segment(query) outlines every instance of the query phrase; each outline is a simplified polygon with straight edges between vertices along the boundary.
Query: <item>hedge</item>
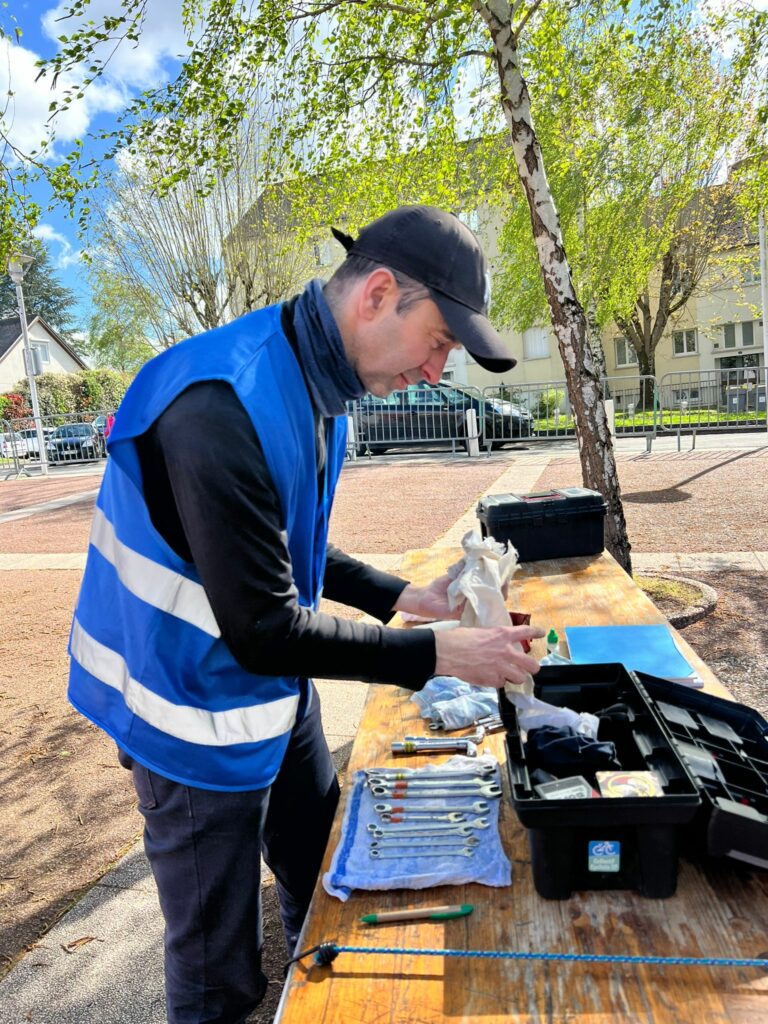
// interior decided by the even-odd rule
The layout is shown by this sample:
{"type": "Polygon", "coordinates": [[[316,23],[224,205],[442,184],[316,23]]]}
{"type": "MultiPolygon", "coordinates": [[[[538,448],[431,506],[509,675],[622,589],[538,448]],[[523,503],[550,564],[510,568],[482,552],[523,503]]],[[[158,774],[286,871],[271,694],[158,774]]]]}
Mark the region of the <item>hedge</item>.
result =
{"type": "MultiPolygon", "coordinates": [[[[72,373],[43,373],[36,378],[37,389],[41,415],[48,416],[64,413],[92,413],[115,411],[132,380],[133,374],[111,369],[90,369],[72,373]]],[[[31,414],[28,382],[24,380],[19,382],[13,392],[0,396],[0,409],[12,410],[1,414],[3,418],[20,418],[31,414]],[[27,408],[17,413],[19,398],[27,408]]]]}

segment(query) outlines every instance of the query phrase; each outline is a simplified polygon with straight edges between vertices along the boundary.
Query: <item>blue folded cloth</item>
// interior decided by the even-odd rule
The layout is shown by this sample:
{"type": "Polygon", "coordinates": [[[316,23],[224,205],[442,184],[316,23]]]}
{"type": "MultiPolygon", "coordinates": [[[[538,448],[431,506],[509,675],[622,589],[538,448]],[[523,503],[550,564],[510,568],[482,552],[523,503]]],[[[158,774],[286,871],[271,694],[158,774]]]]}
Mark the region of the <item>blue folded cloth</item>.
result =
{"type": "Polygon", "coordinates": [[[498,713],[498,702],[496,690],[490,688],[471,685],[455,677],[435,676],[429,680],[421,690],[413,694],[412,698],[419,706],[422,717],[441,723],[447,729],[455,729],[471,726],[475,721],[488,715],[498,713]]]}

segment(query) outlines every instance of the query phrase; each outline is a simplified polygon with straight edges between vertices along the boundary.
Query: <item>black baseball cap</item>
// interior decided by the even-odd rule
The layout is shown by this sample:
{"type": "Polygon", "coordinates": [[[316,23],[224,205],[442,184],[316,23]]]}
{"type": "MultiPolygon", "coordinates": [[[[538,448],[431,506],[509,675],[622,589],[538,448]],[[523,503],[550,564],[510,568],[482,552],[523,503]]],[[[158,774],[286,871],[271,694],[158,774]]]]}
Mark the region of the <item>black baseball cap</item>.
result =
{"type": "Polygon", "coordinates": [[[455,215],[428,205],[409,205],[397,208],[364,227],[356,240],[333,227],[333,235],[344,247],[349,255],[359,255],[403,273],[427,287],[451,332],[482,367],[492,372],[501,373],[512,369],[517,363],[487,318],[490,295],[490,280],[485,258],[477,238],[455,215]]]}

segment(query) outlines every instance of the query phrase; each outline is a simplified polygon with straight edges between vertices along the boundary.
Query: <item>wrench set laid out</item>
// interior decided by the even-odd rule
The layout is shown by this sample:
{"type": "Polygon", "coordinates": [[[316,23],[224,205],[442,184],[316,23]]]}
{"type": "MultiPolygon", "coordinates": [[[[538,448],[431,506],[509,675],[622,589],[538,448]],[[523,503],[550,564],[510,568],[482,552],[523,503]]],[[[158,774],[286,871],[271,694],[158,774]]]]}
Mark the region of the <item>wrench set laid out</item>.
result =
{"type": "Polygon", "coordinates": [[[447,856],[473,858],[483,833],[491,827],[490,802],[502,796],[495,763],[486,762],[462,769],[431,770],[379,768],[365,769],[366,785],[375,798],[384,798],[373,805],[380,821],[367,824],[371,859],[390,858],[447,856]]]}
{"type": "Polygon", "coordinates": [[[345,799],[341,833],[323,881],[326,892],[343,900],[354,890],[422,889],[437,886],[476,883],[499,887],[511,884],[512,868],[501,842],[499,823],[502,790],[499,764],[491,754],[457,756],[444,763],[417,768],[373,767],[356,771],[345,799]]]}

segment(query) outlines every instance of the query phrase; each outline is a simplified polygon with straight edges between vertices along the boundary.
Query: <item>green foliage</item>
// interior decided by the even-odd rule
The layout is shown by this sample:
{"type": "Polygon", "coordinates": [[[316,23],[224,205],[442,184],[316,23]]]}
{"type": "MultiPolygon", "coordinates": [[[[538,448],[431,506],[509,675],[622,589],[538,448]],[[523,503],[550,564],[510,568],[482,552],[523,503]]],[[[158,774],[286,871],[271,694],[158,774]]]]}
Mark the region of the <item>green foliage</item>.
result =
{"type": "MultiPolygon", "coordinates": [[[[61,284],[57,273],[52,265],[49,251],[45,244],[33,236],[29,236],[18,245],[18,250],[35,258],[26,271],[23,281],[23,293],[28,322],[39,316],[51,327],[67,339],[74,329],[72,322],[72,309],[76,300],[73,292],[61,284]]],[[[18,308],[16,290],[7,273],[1,272],[0,277],[0,318],[18,315],[18,308]]]]}
{"type": "MultiPolygon", "coordinates": [[[[42,417],[70,412],[91,413],[116,410],[132,379],[131,374],[115,370],[100,369],[96,370],[84,370],[77,373],[45,373],[36,378],[39,405],[42,417]]],[[[28,407],[29,403],[29,388],[27,380],[18,382],[16,390],[28,407]]]]}
{"type": "MultiPolygon", "coordinates": [[[[598,328],[613,321],[623,322],[644,316],[637,307],[664,258],[669,253],[669,283],[663,322],[698,281],[718,244],[718,220],[723,214],[722,195],[703,198],[702,190],[715,180],[725,151],[735,143],[748,115],[751,84],[739,69],[718,66],[713,38],[684,8],[660,30],[639,32],[635,13],[613,18],[586,18],[583,8],[570,15],[551,7],[526,42],[537,68],[530,80],[534,116],[581,304],[592,309],[598,328]],[[542,74],[544,64],[558,69],[554,75],[542,74]]],[[[528,209],[519,203],[511,208],[500,240],[501,266],[496,278],[495,311],[499,319],[523,329],[547,317],[547,304],[532,243],[528,209]]]]}
{"type": "Polygon", "coordinates": [[[537,408],[537,415],[543,419],[547,419],[553,415],[556,409],[560,411],[567,395],[564,390],[556,388],[551,388],[542,391],[539,397],[537,408]]]}
{"type": "Polygon", "coordinates": [[[109,272],[101,264],[92,268],[90,275],[92,290],[92,313],[87,348],[88,354],[98,367],[110,367],[121,371],[134,373],[156,353],[146,338],[150,330],[150,319],[153,301],[146,289],[141,289],[119,275],[109,272]]]}

